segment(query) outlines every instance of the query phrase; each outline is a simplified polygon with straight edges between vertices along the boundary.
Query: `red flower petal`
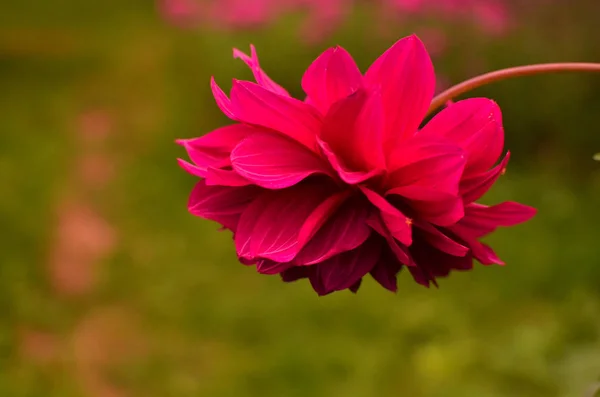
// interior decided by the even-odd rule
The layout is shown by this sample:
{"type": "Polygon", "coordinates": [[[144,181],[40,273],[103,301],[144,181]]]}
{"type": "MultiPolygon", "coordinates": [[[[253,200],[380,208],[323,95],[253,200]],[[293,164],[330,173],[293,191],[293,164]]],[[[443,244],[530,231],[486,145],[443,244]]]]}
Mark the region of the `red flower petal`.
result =
{"type": "Polygon", "coordinates": [[[417,283],[421,284],[427,287],[432,283],[437,286],[436,277],[446,277],[452,269],[462,271],[471,269],[473,265],[471,253],[461,257],[449,255],[433,248],[423,241],[420,241],[410,247],[411,254],[417,266],[408,268],[417,283]]]}
{"type": "Polygon", "coordinates": [[[243,177],[259,186],[269,189],[282,189],[296,184],[312,174],[327,174],[332,175],[332,171],[327,163],[316,154],[297,142],[279,134],[273,133],[258,133],[245,138],[231,153],[231,160],[234,170],[243,177]]]}
{"type": "Polygon", "coordinates": [[[233,120],[237,120],[236,116],[231,107],[231,101],[223,91],[217,84],[214,78],[215,77],[211,77],[211,89],[217,105],[224,115],[233,120]]]}
{"type": "Polygon", "coordinates": [[[351,193],[348,189],[339,193],[334,194],[323,201],[309,216],[300,230],[298,238],[301,246],[304,247],[309,240],[314,236],[329,219],[345,201],[349,197],[351,193]]]}
{"type": "Polygon", "coordinates": [[[238,120],[248,124],[257,125],[277,131],[303,144],[312,150],[316,149],[315,138],[321,127],[322,122],[320,116],[312,106],[293,98],[281,96],[258,85],[250,82],[234,80],[231,92],[231,109],[238,120]]]}
{"type": "Polygon", "coordinates": [[[249,56],[237,49],[233,49],[233,56],[242,60],[251,70],[257,83],[266,89],[280,95],[290,97],[289,93],[282,87],[276,83],[261,69],[255,47],[251,43],[250,47],[251,51],[251,56],[249,56]]]}
{"type": "Polygon", "coordinates": [[[347,168],[331,149],[327,143],[317,138],[317,142],[322,152],[342,180],[348,184],[353,185],[366,181],[376,176],[384,173],[384,169],[375,169],[368,171],[352,171],[347,168]]]}
{"type": "Polygon", "coordinates": [[[251,134],[261,130],[259,129],[241,124],[233,124],[212,131],[198,138],[176,140],[176,142],[185,148],[190,158],[196,166],[203,168],[212,167],[218,168],[230,165],[230,161],[229,156],[232,149],[242,140],[251,134]]]}
{"type": "Polygon", "coordinates": [[[371,239],[366,242],[354,250],[342,253],[314,266],[314,272],[309,275],[311,283],[319,295],[324,295],[334,291],[343,290],[349,288],[359,281],[362,277],[371,271],[379,259],[381,254],[382,245],[379,239],[371,239]]]}
{"type": "Polygon", "coordinates": [[[298,238],[300,230],[308,217],[325,199],[333,193],[331,187],[324,183],[305,183],[282,190],[265,191],[245,209],[240,219],[235,238],[236,249],[238,256],[249,259],[254,258],[269,259],[273,261],[283,263],[291,261],[297,254],[301,248],[298,238]]]}
{"type": "Polygon", "coordinates": [[[462,195],[464,203],[470,203],[475,201],[482,197],[493,185],[500,176],[505,172],[510,156],[510,152],[508,152],[502,161],[494,168],[486,172],[474,175],[468,178],[463,178],[460,184],[460,194],[462,195]]]}
{"type": "Polygon", "coordinates": [[[397,275],[403,266],[389,250],[384,249],[378,261],[370,272],[371,276],[383,287],[393,292],[397,292],[397,275]]]}
{"type": "Polygon", "coordinates": [[[240,215],[248,207],[250,203],[259,193],[260,189],[254,186],[249,186],[236,188],[219,186],[207,186],[205,181],[201,180],[195,186],[190,195],[188,203],[188,209],[191,214],[221,223],[228,228],[234,230],[240,215]],[[234,219],[235,224],[231,224],[234,219]]]}
{"type": "Polygon", "coordinates": [[[244,186],[251,185],[252,182],[240,175],[235,171],[230,169],[219,169],[211,167],[207,169],[205,179],[207,185],[234,186],[244,186]]]}
{"type": "Polygon", "coordinates": [[[410,201],[411,208],[418,214],[420,219],[431,223],[438,226],[446,226],[454,224],[464,217],[464,208],[463,199],[459,196],[453,196],[449,195],[447,199],[433,202],[418,201],[414,200],[410,201]]]}
{"type": "Polygon", "coordinates": [[[259,260],[256,265],[257,271],[262,274],[267,274],[271,275],[274,274],[278,274],[294,266],[290,263],[282,263],[276,262],[269,260],[259,260]]]}
{"type": "Polygon", "coordinates": [[[415,226],[419,228],[422,232],[423,239],[433,247],[443,252],[453,256],[457,256],[461,257],[467,255],[469,248],[459,243],[445,234],[437,228],[427,222],[421,221],[415,221],[415,226]]]}
{"type": "Polygon", "coordinates": [[[397,142],[401,141],[414,134],[423,120],[433,98],[435,87],[435,76],[431,60],[423,44],[417,37],[413,35],[398,41],[374,62],[365,75],[365,80],[369,85],[381,87],[386,127],[384,135],[384,143],[387,148],[393,148],[397,146],[397,142]]]}
{"type": "Polygon", "coordinates": [[[202,178],[206,177],[207,171],[207,169],[196,166],[182,159],[177,159],[178,165],[184,170],[190,174],[194,176],[200,177],[202,178]]]}
{"type": "Polygon", "coordinates": [[[281,277],[284,282],[291,282],[299,280],[299,279],[308,278],[311,271],[312,271],[313,267],[301,266],[295,266],[297,267],[292,267],[280,273],[281,277]]]}
{"type": "Polygon", "coordinates": [[[465,152],[459,147],[451,143],[431,141],[427,139],[415,138],[407,141],[393,150],[388,166],[390,170],[387,185],[393,190],[388,193],[401,195],[407,198],[422,201],[437,201],[440,197],[444,199],[448,196],[458,195],[459,185],[466,161],[465,152]]]}
{"type": "Polygon", "coordinates": [[[391,251],[395,256],[399,263],[409,266],[413,266],[414,264],[409,254],[408,249],[405,245],[399,244],[397,240],[393,237],[390,231],[383,221],[381,214],[376,214],[375,216],[371,216],[367,221],[367,224],[376,232],[381,236],[384,237],[391,251]]]}
{"type": "Polygon", "coordinates": [[[309,66],[302,79],[302,88],[309,97],[311,102],[322,114],[326,114],[332,104],[339,100],[348,96],[361,87],[363,78],[361,73],[349,53],[340,46],[327,50],[322,54],[309,66]]]}
{"type": "Polygon", "coordinates": [[[390,204],[386,199],[370,189],[363,186],[359,186],[362,192],[364,193],[368,200],[380,210],[381,217],[384,223],[387,227],[394,238],[398,239],[402,243],[409,246],[412,242],[412,238],[411,221],[399,210],[390,204]]]}
{"type": "Polygon", "coordinates": [[[536,209],[516,202],[504,202],[493,206],[487,206],[474,203],[470,204],[465,207],[465,217],[459,221],[456,225],[452,226],[452,230],[462,235],[478,238],[491,233],[501,226],[505,227],[512,226],[525,222],[532,218],[536,214],[536,209]]]}
{"type": "Polygon", "coordinates": [[[417,135],[421,136],[442,137],[448,139],[462,147],[467,154],[467,161],[465,169],[465,176],[486,171],[495,164],[502,152],[504,141],[504,132],[502,124],[502,117],[500,109],[494,101],[484,98],[471,98],[454,103],[437,114],[417,135]]]}
{"type": "Polygon", "coordinates": [[[328,147],[346,168],[356,171],[363,171],[367,172],[377,169],[385,169],[385,159],[383,153],[383,146],[382,142],[384,123],[380,90],[369,92],[362,89],[333,105],[324,120],[320,138],[327,143],[328,147]]]}
{"type": "Polygon", "coordinates": [[[354,197],[345,201],[330,217],[303,248],[294,259],[295,265],[308,265],[317,264],[326,260],[340,253],[352,250],[364,243],[371,234],[371,230],[365,222],[370,215],[370,210],[369,205],[362,197],[354,197]]]}
{"type": "Polygon", "coordinates": [[[476,258],[481,264],[486,265],[490,265],[494,264],[503,265],[505,264],[497,255],[492,248],[487,245],[475,240],[467,240],[475,260],[476,258]]]}

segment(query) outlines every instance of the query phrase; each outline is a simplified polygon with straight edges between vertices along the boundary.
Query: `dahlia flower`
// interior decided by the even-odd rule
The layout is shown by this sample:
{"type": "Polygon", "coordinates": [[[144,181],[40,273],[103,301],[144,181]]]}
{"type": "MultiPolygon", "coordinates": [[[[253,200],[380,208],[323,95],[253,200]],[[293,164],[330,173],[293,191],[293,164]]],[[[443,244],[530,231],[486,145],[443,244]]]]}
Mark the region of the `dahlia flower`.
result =
{"type": "Polygon", "coordinates": [[[284,282],[307,278],[319,296],[346,289],[356,292],[367,273],[388,290],[395,291],[397,273],[406,267],[416,282],[428,286],[454,270],[471,270],[474,259],[485,265],[503,263],[490,247],[479,240],[501,226],[510,226],[529,220],[536,213],[533,208],[511,201],[487,207],[476,202],[506,170],[509,153],[503,154],[504,136],[500,109],[494,101],[483,98],[474,98],[452,103],[421,127],[432,101],[435,88],[435,76],[431,60],[421,41],[414,35],[397,42],[374,62],[363,76],[348,52],[341,47],[329,48],[310,65],[303,76],[301,85],[307,96],[305,100],[293,99],[285,89],[269,78],[261,68],[254,46],[250,56],[234,49],[234,56],[246,63],[254,75],[256,82],[234,80],[228,97],[212,78],[211,85],[217,105],[234,123],[217,129],[201,137],[177,141],[186,149],[192,163],[179,159],[182,168],[200,179],[190,195],[188,209],[194,215],[215,221],[232,232],[237,254],[241,263],[255,266],[259,273],[280,275],[284,282]]]}

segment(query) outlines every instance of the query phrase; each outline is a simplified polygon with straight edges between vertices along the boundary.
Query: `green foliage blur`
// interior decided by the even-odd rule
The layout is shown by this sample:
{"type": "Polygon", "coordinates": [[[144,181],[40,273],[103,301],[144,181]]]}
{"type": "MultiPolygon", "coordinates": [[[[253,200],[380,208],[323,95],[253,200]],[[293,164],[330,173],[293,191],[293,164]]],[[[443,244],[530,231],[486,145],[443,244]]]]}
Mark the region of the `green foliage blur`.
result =
{"type": "MultiPolygon", "coordinates": [[[[183,397],[382,396],[439,397],[580,397],[600,378],[600,167],[591,157],[600,147],[600,75],[549,75],[498,83],[470,94],[495,98],[503,110],[511,166],[483,202],[519,201],[539,208],[539,215],[527,224],[498,232],[488,240],[507,264],[504,268],[477,265],[474,272],[453,274],[431,291],[415,284],[408,274],[401,274],[397,296],[367,280],[357,295],[343,292],[319,299],[306,282],[286,284],[237,263],[229,234],[217,232],[217,225],[188,215],[185,202],[195,180],[178,168],[175,159],[186,154],[173,140],[201,135],[227,122],[212,100],[208,82],[212,74],[225,89],[232,77],[251,79],[243,63],[230,57],[232,46],[245,50],[254,42],[265,71],[299,97],[302,70],[327,46],[338,43],[349,50],[363,69],[397,38],[438,25],[436,20],[413,21],[407,26],[390,26],[385,36],[378,33],[367,7],[355,13],[334,35],[315,45],[302,44],[298,31],[300,17],[290,16],[258,30],[240,32],[184,30],[167,25],[150,0],[83,2],[73,0],[0,2],[0,245],[0,397],[183,397]]],[[[596,0],[572,2],[513,2],[515,28],[504,37],[490,38],[460,24],[442,27],[450,47],[435,60],[436,71],[452,83],[492,69],[536,62],[600,60],[600,37],[597,30],[600,3],[596,0]]]]}

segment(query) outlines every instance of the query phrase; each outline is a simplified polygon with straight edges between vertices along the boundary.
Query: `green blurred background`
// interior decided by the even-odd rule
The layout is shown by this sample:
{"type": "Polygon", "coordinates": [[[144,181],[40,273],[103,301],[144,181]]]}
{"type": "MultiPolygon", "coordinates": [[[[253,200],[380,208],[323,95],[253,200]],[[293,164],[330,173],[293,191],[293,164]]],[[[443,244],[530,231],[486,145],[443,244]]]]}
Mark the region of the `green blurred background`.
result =
{"type": "Polygon", "coordinates": [[[213,103],[208,83],[212,74],[225,88],[232,77],[250,79],[250,73],[240,61],[231,59],[231,48],[256,44],[264,68],[277,81],[299,96],[302,71],[327,45],[340,44],[349,50],[363,69],[400,36],[436,27],[444,32],[449,48],[435,59],[437,72],[448,82],[458,82],[476,73],[519,64],[555,61],[600,61],[597,0],[512,2],[515,28],[503,37],[488,37],[461,23],[444,26],[430,18],[390,26],[386,34],[379,34],[367,6],[360,7],[333,35],[316,44],[303,44],[299,37],[300,16],[289,16],[259,29],[235,32],[178,29],[165,23],[150,0],[58,1],[0,1],[0,238],[0,397],[260,396],[386,396],[437,397],[580,396],[600,377],[600,166],[591,156],[600,150],[600,75],[553,75],[503,82],[472,93],[494,98],[503,109],[508,147],[513,153],[511,168],[484,199],[485,204],[513,199],[539,208],[539,215],[530,223],[496,233],[489,240],[508,266],[482,267],[441,280],[439,289],[424,289],[402,273],[397,296],[367,280],[357,295],[343,292],[319,299],[306,282],[286,284],[237,263],[229,234],[216,232],[217,225],[188,215],[185,202],[195,180],[178,168],[174,158],[185,155],[173,139],[197,136],[227,122],[213,103]]]}

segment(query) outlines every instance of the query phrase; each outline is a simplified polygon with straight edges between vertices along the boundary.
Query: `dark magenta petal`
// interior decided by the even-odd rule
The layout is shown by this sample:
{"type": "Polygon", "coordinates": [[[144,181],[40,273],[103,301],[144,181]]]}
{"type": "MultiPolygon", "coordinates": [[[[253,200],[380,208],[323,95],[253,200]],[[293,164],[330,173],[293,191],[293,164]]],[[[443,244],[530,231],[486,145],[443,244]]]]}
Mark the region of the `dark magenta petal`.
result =
{"type": "Polygon", "coordinates": [[[282,190],[265,191],[245,209],[240,219],[235,237],[236,248],[238,256],[249,258],[261,258],[283,263],[291,261],[297,254],[301,248],[298,238],[303,225],[309,216],[326,198],[332,194],[331,187],[326,184],[313,182],[315,183],[305,183],[282,190]]]}
{"type": "Polygon", "coordinates": [[[251,51],[251,56],[249,56],[237,49],[233,49],[233,56],[240,59],[249,67],[253,74],[257,83],[266,89],[280,95],[290,97],[289,93],[282,87],[276,83],[261,69],[257,54],[255,47],[251,43],[250,47],[251,51]]]}
{"type": "Polygon", "coordinates": [[[322,54],[309,66],[302,79],[302,88],[310,99],[310,101],[322,114],[326,114],[333,103],[350,95],[362,86],[362,75],[349,53],[341,47],[335,47],[327,50],[322,54]]]}
{"type": "Polygon", "coordinates": [[[234,80],[231,92],[231,108],[237,119],[245,123],[260,126],[274,130],[299,142],[312,150],[316,150],[316,136],[322,125],[321,117],[312,106],[291,97],[285,97],[274,93],[254,83],[234,80]]]}
{"type": "Polygon", "coordinates": [[[378,261],[370,272],[371,276],[383,287],[390,291],[395,292],[397,291],[397,275],[402,268],[402,264],[397,259],[395,255],[388,250],[384,249],[378,261]]]}
{"type": "Polygon", "coordinates": [[[365,275],[371,271],[379,259],[382,247],[380,239],[369,239],[364,244],[353,250],[335,256],[315,266],[315,278],[319,287],[317,293],[322,294],[346,289],[352,286],[365,275]]]}
{"type": "Polygon", "coordinates": [[[482,243],[475,240],[470,240],[472,241],[468,241],[474,258],[478,260],[481,264],[486,265],[498,264],[499,265],[504,265],[504,263],[497,255],[492,248],[487,245],[482,243]]]}
{"type": "Polygon", "coordinates": [[[260,189],[254,186],[239,187],[207,186],[205,181],[201,180],[196,185],[192,191],[188,203],[188,211],[194,215],[221,223],[228,228],[234,230],[236,226],[231,224],[232,219],[236,220],[244,211],[250,203],[259,194],[260,189]]]}
{"type": "Polygon", "coordinates": [[[281,189],[294,185],[313,174],[328,174],[334,176],[329,164],[315,153],[296,141],[276,133],[256,133],[246,138],[235,147],[231,153],[231,162],[235,171],[243,177],[259,186],[269,189],[281,189]]]}
{"type": "Polygon", "coordinates": [[[431,247],[428,243],[423,240],[419,239],[417,243],[410,247],[410,253],[417,266],[408,268],[415,281],[427,287],[432,283],[437,286],[436,278],[446,276],[453,270],[463,271],[472,269],[473,264],[470,252],[463,256],[453,256],[431,247]]]}
{"type": "Polygon", "coordinates": [[[502,117],[500,109],[494,101],[486,98],[472,98],[454,103],[437,114],[417,135],[421,136],[442,137],[452,141],[464,149],[467,154],[467,161],[465,169],[465,176],[486,171],[495,164],[502,152],[504,143],[504,132],[502,124],[502,117]]]}
{"type": "Polygon", "coordinates": [[[311,271],[313,267],[302,266],[293,267],[289,268],[280,273],[281,277],[284,282],[291,282],[299,280],[299,279],[308,278],[311,271]]]}
{"type": "Polygon", "coordinates": [[[386,168],[382,142],[384,123],[380,90],[368,92],[362,88],[350,96],[335,103],[325,117],[320,135],[320,139],[327,143],[328,147],[345,167],[353,171],[369,171],[386,168]]]}
{"type": "Polygon", "coordinates": [[[176,140],[176,142],[184,147],[193,163],[197,166],[202,168],[213,167],[218,168],[230,165],[230,160],[229,158],[231,150],[245,138],[251,134],[260,131],[259,129],[241,124],[234,124],[217,129],[197,138],[176,140]]]}
{"type": "Polygon", "coordinates": [[[357,293],[362,283],[362,279],[359,279],[358,281],[348,288],[352,293],[357,293]]]}
{"type": "Polygon", "coordinates": [[[393,237],[391,232],[385,224],[380,213],[370,216],[366,223],[376,232],[385,239],[391,251],[395,256],[400,263],[409,266],[415,265],[414,264],[408,253],[408,249],[405,245],[401,244],[393,237]]]}
{"type": "Polygon", "coordinates": [[[398,240],[402,243],[408,246],[412,243],[412,238],[411,221],[399,210],[389,203],[386,199],[370,189],[363,186],[358,186],[370,202],[379,209],[382,220],[394,238],[398,240]]]}
{"type": "Polygon", "coordinates": [[[371,211],[369,203],[361,197],[353,197],[348,199],[335,211],[298,254],[294,260],[295,265],[310,265],[322,262],[338,254],[355,249],[366,241],[371,234],[371,230],[365,221],[370,217],[371,211]]]}
{"type": "Polygon", "coordinates": [[[374,62],[365,75],[365,81],[369,86],[381,87],[386,127],[384,134],[384,146],[391,149],[397,146],[399,142],[415,134],[429,107],[434,94],[435,86],[435,74],[431,60],[423,44],[417,37],[413,35],[398,41],[374,62]]]}
{"type": "Polygon", "coordinates": [[[457,256],[464,256],[469,252],[469,248],[457,242],[434,226],[425,221],[415,221],[415,226],[422,230],[422,236],[431,246],[450,255],[457,256]]]}
{"type": "Polygon", "coordinates": [[[473,202],[482,197],[493,185],[496,181],[506,170],[507,165],[510,158],[510,153],[509,151],[499,165],[488,171],[483,173],[474,175],[468,178],[463,179],[460,184],[460,192],[463,198],[465,204],[473,202]]]}
{"type": "Polygon", "coordinates": [[[299,244],[303,247],[305,246],[337,210],[346,200],[350,196],[351,192],[348,190],[347,190],[334,194],[327,198],[320,204],[317,207],[308,217],[300,229],[298,238],[299,244]]]}

